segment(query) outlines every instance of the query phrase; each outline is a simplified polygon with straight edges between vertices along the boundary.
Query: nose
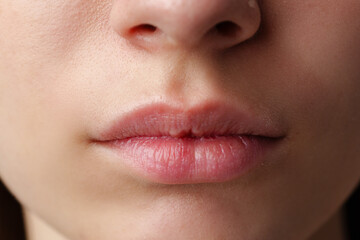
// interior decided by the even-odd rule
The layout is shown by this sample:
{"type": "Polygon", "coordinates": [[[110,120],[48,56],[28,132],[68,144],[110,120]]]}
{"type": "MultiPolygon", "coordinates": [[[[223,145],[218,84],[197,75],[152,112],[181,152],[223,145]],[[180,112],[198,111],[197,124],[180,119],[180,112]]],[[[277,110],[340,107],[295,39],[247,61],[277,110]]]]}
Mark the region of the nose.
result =
{"type": "Polygon", "coordinates": [[[135,0],[114,0],[114,4],[111,10],[110,19],[111,26],[119,35],[127,40],[132,44],[146,49],[172,47],[183,47],[190,48],[202,46],[207,46],[213,48],[222,49],[234,46],[252,37],[257,31],[261,22],[261,15],[259,5],[257,0],[135,0]]]}

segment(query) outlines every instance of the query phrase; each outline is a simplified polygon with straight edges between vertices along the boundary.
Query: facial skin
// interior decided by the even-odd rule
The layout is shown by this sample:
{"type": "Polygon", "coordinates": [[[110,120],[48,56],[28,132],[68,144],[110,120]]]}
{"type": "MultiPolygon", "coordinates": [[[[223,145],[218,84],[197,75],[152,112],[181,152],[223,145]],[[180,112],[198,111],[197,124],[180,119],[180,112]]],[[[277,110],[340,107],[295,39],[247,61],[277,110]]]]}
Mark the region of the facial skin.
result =
{"type": "Polygon", "coordinates": [[[79,240],[162,239],[303,240],[308,238],[327,221],[342,205],[360,180],[360,67],[360,2],[356,0],[300,0],[251,2],[251,8],[246,1],[215,0],[197,1],[165,0],[128,1],[122,0],[57,0],[47,1],[1,0],[0,8],[0,176],[25,209],[61,234],[64,239],[79,240]],[[270,117],[283,126],[286,136],[279,150],[271,153],[267,162],[234,181],[221,183],[186,185],[161,185],[141,181],[103,148],[90,143],[103,124],[142,103],[161,102],[178,104],[186,109],[200,102],[214,99],[247,106],[270,117]],[[218,22],[231,20],[243,29],[238,35],[207,34],[218,22]],[[140,24],[151,24],[157,27],[161,34],[148,32],[141,28],[130,30],[140,24]]]}

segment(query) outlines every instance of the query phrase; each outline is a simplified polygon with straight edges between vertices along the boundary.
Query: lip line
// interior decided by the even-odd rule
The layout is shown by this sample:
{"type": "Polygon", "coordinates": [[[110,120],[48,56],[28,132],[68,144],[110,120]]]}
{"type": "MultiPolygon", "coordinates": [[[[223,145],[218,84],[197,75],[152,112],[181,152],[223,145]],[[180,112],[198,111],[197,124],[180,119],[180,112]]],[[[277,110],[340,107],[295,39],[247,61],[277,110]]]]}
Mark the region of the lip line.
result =
{"type": "Polygon", "coordinates": [[[259,135],[243,134],[230,134],[226,135],[217,135],[191,136],[187,136],[175,137],[168,135],[150,135],[134,136],[123,138],[122,138],[107,140],[101,141],[103,140],[96,140],[93,142],[103,143],[105,144],[110,143],[110,144],[114,142],[125,141],[132,139],[144,139],[155,140],[164,139],[181,140],[193,140],[193,141],[210,139],[223,138],[242,138],[246,137],[251,138],[261,138],[265,140],[271,140],[275,141],[280,140],[284,138],[284,136],[278,137],[271,137],[259,135]]]}
{"type": "Polygon", "coordinates": [[[251,136],[268,138],[274,140],[283,138],[286,136],[277,124],[269,123],[269,118],[251,113],[250,111],[245,112],[229,105],[217,103],[209,103],[195,106],[185,111],[178,107],[174,107],[164,103],[152,103],[129,111],[119,117],[114,119],[99,135],[95,140],[97,142],[108,142],[138,137],[158,137],[167,136],[180,139],[183,138],[196,138],[222,136],[224,137],[237,136],[251,136]]]}

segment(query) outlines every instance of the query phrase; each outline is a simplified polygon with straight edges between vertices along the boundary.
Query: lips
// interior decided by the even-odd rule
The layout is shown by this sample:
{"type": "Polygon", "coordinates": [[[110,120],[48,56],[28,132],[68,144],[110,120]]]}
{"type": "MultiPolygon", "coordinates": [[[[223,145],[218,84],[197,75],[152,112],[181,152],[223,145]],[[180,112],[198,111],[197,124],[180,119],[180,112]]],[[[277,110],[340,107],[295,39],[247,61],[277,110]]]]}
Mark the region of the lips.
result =
{"type": "Polygon", "coordinates": [[[284,133],[267,117],[263,117],[239,110],[233,106],[221,104],[212,104],[202,105],[186,110],[164,104],[152,104],[131,111],[114,120],[107,129],[101,132],[95,142],[114,152],[119,160],[128,167],[131,172],[140,178],[153,182],[167,184],[181,184],[211,182],[224,182],[240,177],[250,169],[266,159],[266,154],[271,148],[275,148],[284,137],[284,133]]]}

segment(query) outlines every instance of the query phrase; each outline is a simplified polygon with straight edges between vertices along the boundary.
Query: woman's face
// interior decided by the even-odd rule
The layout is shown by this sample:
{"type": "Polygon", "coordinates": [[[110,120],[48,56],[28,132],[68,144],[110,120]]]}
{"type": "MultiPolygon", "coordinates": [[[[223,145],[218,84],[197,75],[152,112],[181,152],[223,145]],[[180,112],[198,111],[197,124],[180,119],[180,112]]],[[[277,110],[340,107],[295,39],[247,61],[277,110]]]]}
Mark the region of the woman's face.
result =
{"type": "Polygon", "coordinates": [[[77,240],[164,239],[264,239],[271,240],[288,239],[303,240],[324,223],[344,202],[360,180],[360,67],[360,2],[356,0],[289,0],[283,1],[207,0],[195,1],[165,0],[128,1],[122,0],[56,0],[49,1],[1,0],[0,8],[0,176],[24,207],[34,213],[69,239],[77,240]],[[220,105],[231,103],[232,108],[247,110],[284,134],[277,146],[266,153],[263,161],[232,180],[186,184],[164,184],[144,178],[123,162],[126,160],[102,144],[97,144],[101,134],[114,120],[135,109],[150,104],[165,104],[179,107],[184,111],[212,102],[220,105]]]}

